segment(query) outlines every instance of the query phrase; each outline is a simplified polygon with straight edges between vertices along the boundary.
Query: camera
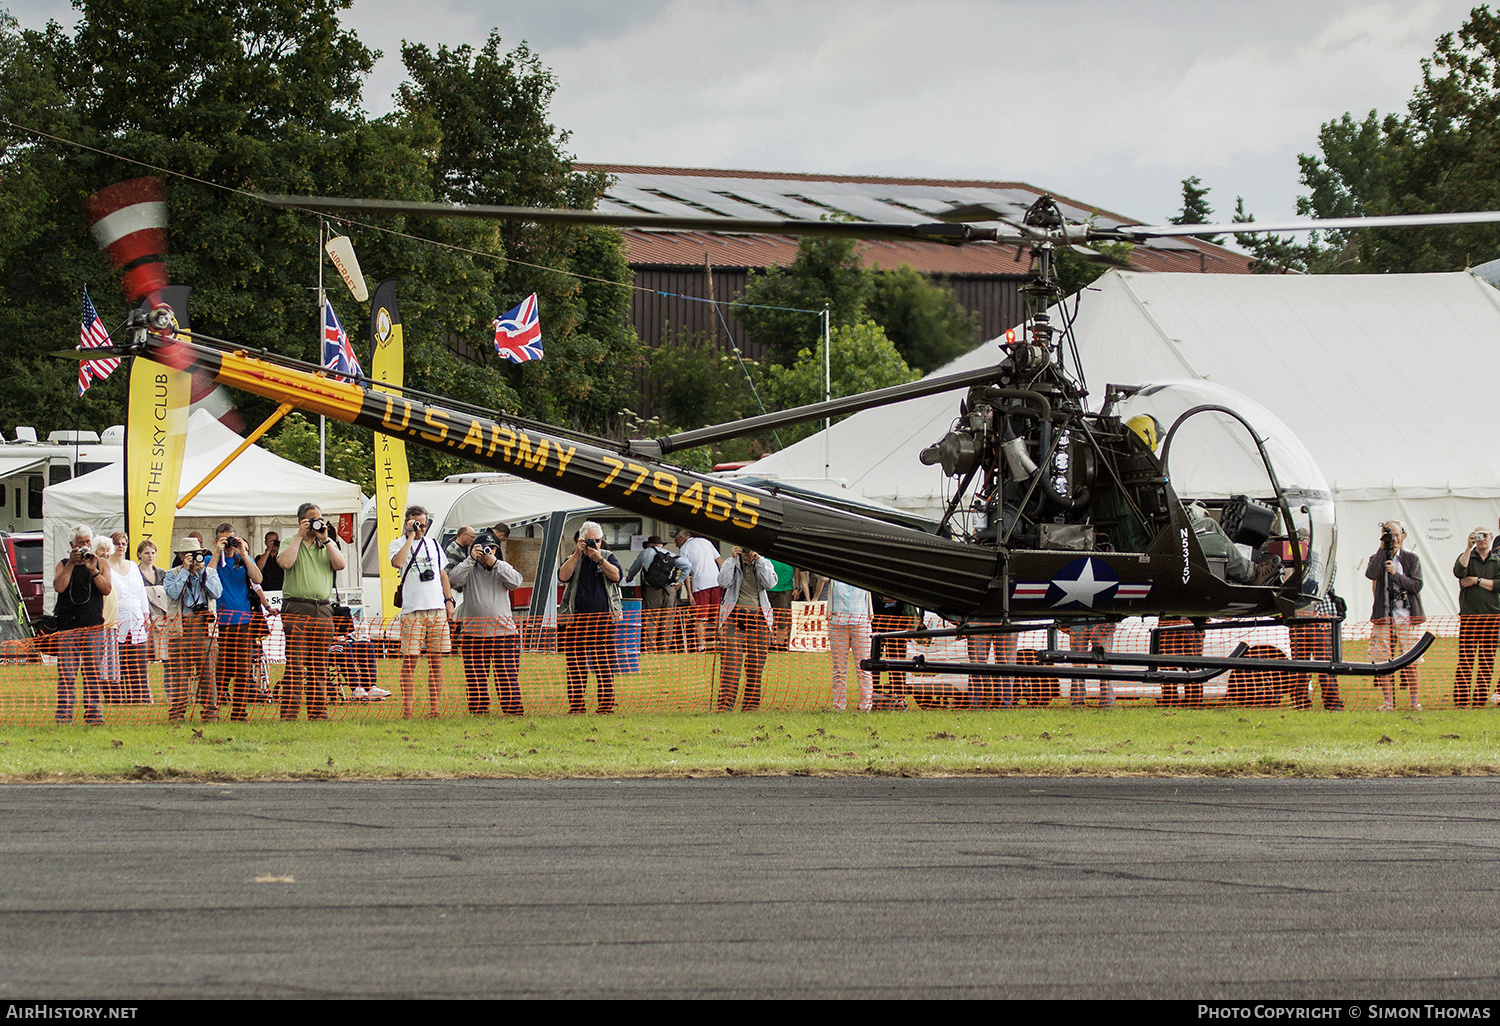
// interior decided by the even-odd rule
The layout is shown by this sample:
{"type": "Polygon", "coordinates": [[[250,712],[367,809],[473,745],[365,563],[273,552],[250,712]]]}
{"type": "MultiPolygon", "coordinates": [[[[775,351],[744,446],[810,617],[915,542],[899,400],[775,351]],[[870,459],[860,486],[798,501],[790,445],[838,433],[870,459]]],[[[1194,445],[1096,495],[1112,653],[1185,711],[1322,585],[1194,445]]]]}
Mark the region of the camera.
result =
{"type": "Polygon", "coordinates": [[[591,539],[586,539],[584,543],[586,548],[593,549],[599,549],[599,539],[589,538],[591,539]]]}
{"type": "Polygon", "coordinates": [[[423,582],[431,582],[436,576],[436,570],[429,566],[420,569],[418,573],[419,579],[423,582]]]}
{"type": "Polygon", "coordinates": [[[420,520],[414,519],[407,521],[406,530],[408,534],[421,535],[425,532],[425,526],[420,520]]]}
{"type": "Polygon", "coordinates": [[[481,554],[484,554],[493,556],[497,554],[497,547],[492,544],[482,544],[478,546],[481,554]]]}
{"type": "Polygon", "coordinates": [[[71,558],[73,562],[80,563],[84,562],[93,557],[92,551],[85,547],[79,547],[71,551],[71,558]]]}
{"type": "Polygon", "coordinates": [[[243,546],[242,540],[232,534],[225,537],[224,542],[224,547],[226,552],[234,550],[243,546]]]}
{"type": "Polygon", "coordinates": [[[1391,532],[1382,524],[1381,545],[1384,551],[1388,554],[1394,553],[1396,546],[1395,539],[1391,532]]]}
{"type": "Polygon", "coordinates": [[[321,518],[317,518],[309,521],[309,529],[315,534],[320,534],[326,532],[327,528],[327,523],[325,519],[321,518]]]}

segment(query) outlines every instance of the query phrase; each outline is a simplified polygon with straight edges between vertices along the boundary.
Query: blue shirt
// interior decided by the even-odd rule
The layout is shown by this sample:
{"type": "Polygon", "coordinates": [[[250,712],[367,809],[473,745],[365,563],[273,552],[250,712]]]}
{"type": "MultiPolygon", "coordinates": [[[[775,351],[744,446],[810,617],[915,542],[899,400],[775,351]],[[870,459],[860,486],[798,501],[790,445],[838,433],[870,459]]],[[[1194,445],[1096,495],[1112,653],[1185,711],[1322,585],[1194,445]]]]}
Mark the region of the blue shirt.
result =
{"type": "Polygon", "coordinates": [[[222,589],[216,570],[210,566],[190,576],[185,566],[177,566],[169,571],[164,580],[164,588],[168,598],[181,603],[183,615],[207,612],[209,599],[219,599],[222,589]]]}
{"type": "Polygon", "coordinates": [[[216,570],[223,590],[217,602],[219,625],[243,625],[251,622],[252,605],[250,601],[248,573],[243,559],[236,553],[224,559],[216,570]]]}

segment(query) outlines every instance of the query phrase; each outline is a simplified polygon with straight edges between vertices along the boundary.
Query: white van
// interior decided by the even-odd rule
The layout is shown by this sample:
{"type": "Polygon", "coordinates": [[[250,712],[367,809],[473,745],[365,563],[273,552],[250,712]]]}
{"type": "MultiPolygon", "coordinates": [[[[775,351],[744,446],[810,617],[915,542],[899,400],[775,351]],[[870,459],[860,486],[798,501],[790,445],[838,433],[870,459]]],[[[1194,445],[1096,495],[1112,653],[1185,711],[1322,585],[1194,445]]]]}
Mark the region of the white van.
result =
{"type": "Polygon", "coordinates": [[[37,442],[35,429],[22,427],[16,429],[16,441],[0,440],[0,530],[12,533],[41,531],[44,525],[42,492],[47,487],[121,461],[124,451],[124,426],[107,428],[102,439],[94,431],[53,431],[45,442],[37,442]]]}

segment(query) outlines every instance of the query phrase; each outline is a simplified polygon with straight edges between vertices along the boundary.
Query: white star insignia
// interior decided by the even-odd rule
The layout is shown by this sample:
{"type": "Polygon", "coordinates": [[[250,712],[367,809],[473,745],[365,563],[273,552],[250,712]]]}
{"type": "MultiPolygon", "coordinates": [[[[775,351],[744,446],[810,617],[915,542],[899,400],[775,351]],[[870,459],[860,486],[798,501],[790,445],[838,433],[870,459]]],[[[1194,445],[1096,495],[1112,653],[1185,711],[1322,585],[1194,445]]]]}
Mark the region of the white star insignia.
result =
{"type": "Polygon", "coordinates": [[[1094,575],[1094,560],[1088,559],[1079,577],[1075,580],[1054,579],[1051,583],[1062,590],[1063,596],[1054,604],[1054,608],[1073,602],[1092,608],[1096,596],[1119,582],[1113,581],[1097,581],[1094,575]]]}

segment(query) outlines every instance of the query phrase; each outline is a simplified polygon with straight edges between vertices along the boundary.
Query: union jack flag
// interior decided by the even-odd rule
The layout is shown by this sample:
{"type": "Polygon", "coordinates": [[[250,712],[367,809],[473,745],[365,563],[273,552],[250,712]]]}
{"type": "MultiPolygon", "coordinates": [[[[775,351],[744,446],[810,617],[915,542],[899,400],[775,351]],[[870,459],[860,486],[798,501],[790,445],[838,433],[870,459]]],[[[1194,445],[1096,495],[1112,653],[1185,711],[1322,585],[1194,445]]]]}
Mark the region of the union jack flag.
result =
{"type": "Polygon", "coordinates": [[[537,296],[534,292],[525,300],[493,322],[495,329],[494,343],[499,355],[519,364],[532,359],[543,358],[543,345],[540,326],[537,296]]]}
{"type": "MultiPolygon", "coordinates": [[[[85,287],[82,310],[80,345],[87,348],[94,348],[111,345],[111,340],[95,309],[85,287]]],[[[92,382],[105,380],[120,365],[120,360],[116,358],[80,361],[78,373],[78,393],[81,398],[92,382]]]]}
{"type": "Polygon", "coordinates": [[[362,369],[346,333],[337,318],[331,303],[325,298],[323,328],[323,342],[322,363],[325,368],[333,373],[352,380],[363,376],[362,369]]]}

